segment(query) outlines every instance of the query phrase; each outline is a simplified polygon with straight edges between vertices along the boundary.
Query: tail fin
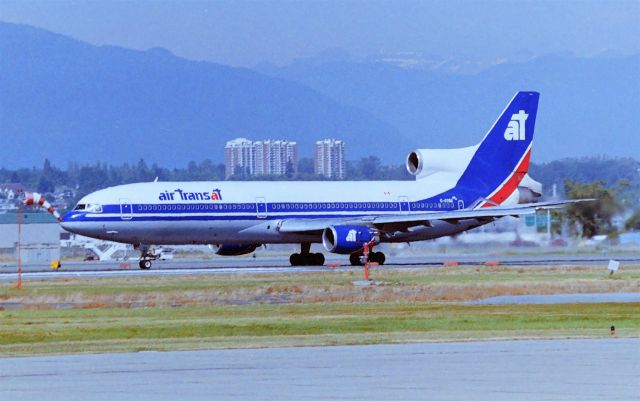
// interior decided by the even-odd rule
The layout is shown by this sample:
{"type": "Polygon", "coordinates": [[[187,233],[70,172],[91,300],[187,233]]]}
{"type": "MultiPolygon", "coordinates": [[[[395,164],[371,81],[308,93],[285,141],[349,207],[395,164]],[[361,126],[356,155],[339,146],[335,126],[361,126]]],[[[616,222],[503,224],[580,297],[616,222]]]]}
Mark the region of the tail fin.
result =
{"type": "Polygon", "coordinates": [[[496,205],[502,203],[513,194],[528,170],[539,98],[539,92],[518,92],[511,101],[482,140],[455,188],[465,191],[465,198],[484,199],[477,205],[483,207],[496,205]]]}

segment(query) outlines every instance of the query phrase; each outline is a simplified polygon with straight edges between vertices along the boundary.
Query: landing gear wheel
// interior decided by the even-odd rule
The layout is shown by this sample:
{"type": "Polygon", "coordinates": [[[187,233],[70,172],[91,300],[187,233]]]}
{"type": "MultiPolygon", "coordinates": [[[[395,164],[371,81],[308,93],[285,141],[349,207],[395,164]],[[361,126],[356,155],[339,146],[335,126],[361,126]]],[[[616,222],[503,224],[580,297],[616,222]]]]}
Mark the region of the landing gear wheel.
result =
{"type": "Polygon", "coordinates": [[[323,266],[325,261],[325,258],[323,254],[321,253],[314,253],[316,254],[311,254],[312,258],[311,259],[313,263],[310,263],[317,266],[323,266]]]}
{"type": "Polygon", "coordinates": [[[139,265],[140,269],[147,270],[149,270],[150,269],[152,264],[150,260],[141,260],[139,263],[139,265]]]}
{"type": "Polygon", "coordinates": [[[380,252],[373,252],[369,254],[369,257],[370,261],[378,263],[379,265],[383,265],[385,263],[386,259],[384,253],[380,252]]]}
{"type": "Polygon", "coordinates": [[[301,254],[299,253],[295,253],[290,256],[290,264],[293,266],[311,266],[316,265],[320,266],[324,265],[325,259],[324,255],[321,253],[305,253],[301,254]]]}
{"type": "Polygon", "coordinates": [[[298,266],[302,265],[303,260],[302,256],[298,253],[293,253],[290,257],[290,264],[293,266],[298,266]]]}
{"type": "Polygon", "coordinates": [[[362,254],[354,253],[356,254],[351,254],[349,258],[351,265],[356,266],[361,266],[362,264],[360,257],[361,259],[362,254]]]}

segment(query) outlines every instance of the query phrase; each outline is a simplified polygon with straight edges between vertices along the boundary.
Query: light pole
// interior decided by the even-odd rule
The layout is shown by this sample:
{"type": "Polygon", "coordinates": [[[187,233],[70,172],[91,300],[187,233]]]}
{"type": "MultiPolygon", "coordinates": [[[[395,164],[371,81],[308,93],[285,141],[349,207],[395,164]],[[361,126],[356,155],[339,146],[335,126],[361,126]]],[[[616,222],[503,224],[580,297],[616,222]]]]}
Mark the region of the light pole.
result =
{"type": "Polygon", "coordinates": [[[19,205],[18,210],[18,230],[17,253],[17,260],[18,264],[17,279],[17,283],[16,288],[21,290],[22,286],[22,277],[21,254],[21,234],[22,212],[22,205],[19,205]]]}

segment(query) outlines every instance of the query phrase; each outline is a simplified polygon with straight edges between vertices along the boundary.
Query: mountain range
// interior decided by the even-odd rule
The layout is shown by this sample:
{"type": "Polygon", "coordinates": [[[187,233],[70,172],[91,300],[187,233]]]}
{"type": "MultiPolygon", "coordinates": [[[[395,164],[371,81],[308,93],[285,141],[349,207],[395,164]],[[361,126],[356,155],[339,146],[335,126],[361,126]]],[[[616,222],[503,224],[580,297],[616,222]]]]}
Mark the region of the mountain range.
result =
{"type": "Polygon", "coordinates": [[[477,143],[517,90],[535,90],[541,92],[533,161],[547,161],[563,157],[597,155],[637,157],[640,152],[640,55],[625,56],[605,54],[590,58],[580,58],[567,54],[546,55],[517,62],[498,63],[474,72],[456,73],[455,69],[431,68],[411,68],[411,63],[380,60],[354,60],[347,57],[300,59],[282,67],[263,63],[250,69],[180,58],[161,48],[138,51],[112,46],[96,46],[42,29],[0,22],[0,167],[14,168],[41,165],[45,157],[60,165],[69,162],[92,163],[98,160],[111,163],[134,162],[142,158],[166,167],[183,166],[190,160],[222,161],[225,141],[238,137],[297,140],[301,156],[312,156],[314,141],[331,136],[345,140],[348,160],[376,154],[384,163],[403,163],[406,153],[415,147],[457,147],[477,143]]]}
{"type": "Polygon", "coordinates": [[[436,70],[404,68],[388,63],[355,62],[348,60],[324,60],[304,59],[281,67],[265,64],[256,67],[260,72],[306,85],[344,104],[360,108],[385,120],[422,147],[432,148],[465,146],[476,143],[487,130],[515,92],[519,90],[534,90],[541,93],[533,157],[537,161],[547,161],[561,158],[600,155],[637,157],[640,153],[640,55],[626,56],[603,55],[593,58],[578,58],[568,54],[552,54],[517,63],[506,63],[492,66],[474,74],[454,74],[436,70]]]}
{"type": "Polygon", "coordinates": [[[365,156],[376,151],[356,146],[356,139],[362,138],[375,143],[385,143],[390,154],[402,155],[406,150],[404,141],[390,142],[387,138],[403,138],[398,130],[365,111],[338,103],[329,97],[298,83],[264,75],[251,70],[180,58],[163,49],[136,51],[110,46],[94,46],[57,34],[27,26],[1,23],[0,34],[0,167],[41,165],[45,156],[56,163],[107,161],[111,163],[134,162],[141,158],[165,166],[181,166],[192,160],[223,160],[225,142],[239,136],[255,139],[271,138],[297,140],[302,154],[312,155],[314,140],[349,135],[351,157],[365,156]]]}

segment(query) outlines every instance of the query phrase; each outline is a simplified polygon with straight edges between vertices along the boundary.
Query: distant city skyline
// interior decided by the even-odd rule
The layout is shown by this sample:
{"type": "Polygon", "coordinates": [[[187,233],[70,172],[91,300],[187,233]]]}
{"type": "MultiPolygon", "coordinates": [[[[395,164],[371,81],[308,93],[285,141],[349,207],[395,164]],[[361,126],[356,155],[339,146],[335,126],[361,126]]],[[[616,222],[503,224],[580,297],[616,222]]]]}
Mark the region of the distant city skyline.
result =
{"type": "Polygon", "coordinates": [[[181,57],[247,67],[263,62],[286,64],[298,58],[312,57],[331,49],[339,49],[356,58],[403,54],[414,54],[429,59],[450,59],[489,62],[561,52],[570,52],[580,56],[589,56],[608,51],[625,54],[640,53],[640,1],[525,1],[514,3],[500,1],[400,2],[385,1],[347,2],[306,1],[302,2],[272,1],[248,2],[212,1],[156,1],[152,2],[126,1],[30,1],[0,0],[0,21],[28,24],[46,29],[98,45],[113,45],[142,50],[154,47],[163,47],[181,57]]]}

